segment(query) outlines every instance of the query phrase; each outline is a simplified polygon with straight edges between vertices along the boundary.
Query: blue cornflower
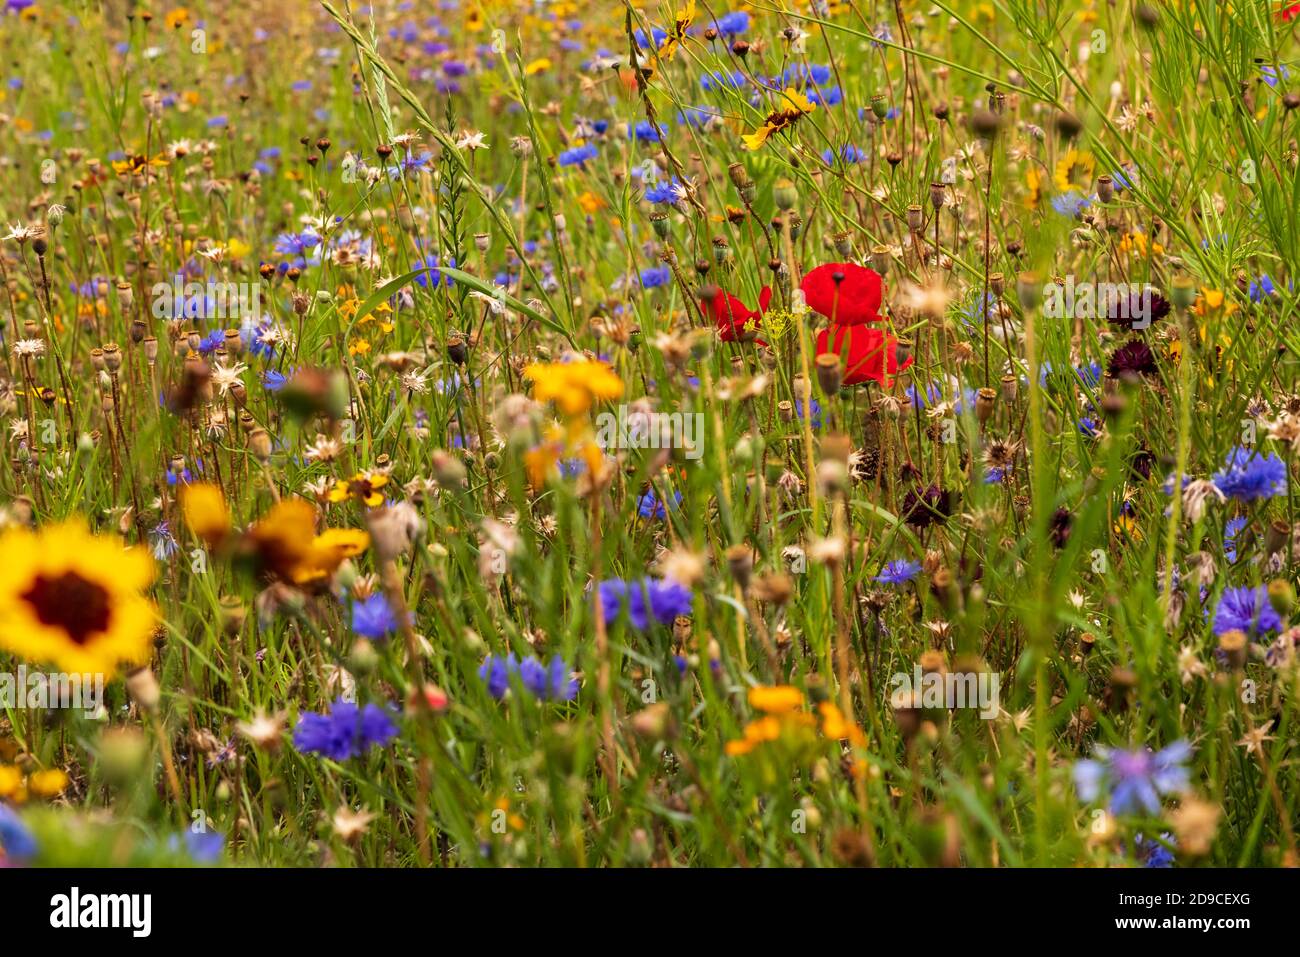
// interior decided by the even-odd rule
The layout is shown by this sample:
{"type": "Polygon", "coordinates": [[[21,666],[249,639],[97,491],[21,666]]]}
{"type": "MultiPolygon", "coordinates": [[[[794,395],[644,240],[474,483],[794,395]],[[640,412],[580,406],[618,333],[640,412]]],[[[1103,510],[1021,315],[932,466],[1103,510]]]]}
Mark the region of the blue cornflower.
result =
{"type": "Polygon", "coordinates": [[[672,277],[670,268],[666,266],[660,267],[650,267],[639,271],[639,284],[646,289],[654,288],[668,284],[672,277]]]}
{"type": "Polygon", "coordinates": [[[1224,495],[1243,501],[1249,501],[1287,494],[1287,471],[1285,463],[1274,453],[1264,454],[1238,446],[1229,453],[1224,469],[1212,475],[1212,481],[1224,495]]]}
{"type": "Polygon", "coordinates": [[[19,815],[6,804],[0,803],[0,846],[8,857],[21,861],[34,857],[39,849],[36,840],[19,815]]]}
{"type": "MultiPolygon", "coordinates": [[[[815,431],[820,429],[822,425],[822,407],[819,401],[815,398],[809,397],[808,402],[809,411],[811,415],[810,428],[815,431]]],[[[795,410],[797,417],[802,420],[804,413],[804,401],[795,401],[795,410]]]]}
{"type": "Polygon", "coordinates": [[[824,89],[812,88],[808,94],[808,98],[811,103],[826,106],[834,106],[839,104],[843,99],[841,88],[837,85],[824,89]]]}
{"type": "MultiPolygon", "coordinates": [[[[666,517],[666,511],[665,504],[658,499],[654,490],[650,489],[641,495],[638,500],[638,514],[643,518],[651,518],[662,519],[666,517]]],[[[671,508],[675,511],[681,501],[682,497],[681,492],[674,492],[671,508]]]]}
{"type": "Polygon", "coordinates": [[[1276,288],[1274,283],[1270,276],[1266,273],[1261,275],[1258,279],[1250,282],[1248,290],[1250,300],[1257,303],[1261,301],[1266,297],[1270,297],[1276,295],[1276,288]]]}
{"type": "Polygon", "coordinates": [[[362,636],[372,639],[384,639],[398,629],[400,623],[396,614],[383,594],[378,592],[361,601],[354,601],[351,610],[351,622],[353,631],[362,636]]]}
{"type": "Polygon", "coordinates": [[[591,144],[586,144],[561,152],[557,158],[559,166],[583,166],[587,161],[595,158],[598,154],[597,146],[591,144]]]}
{"type": "MultiPolygon", "coordinates": [[[[866,154],[855,145],[847,144],[838,151],[838,158],[845,164],[855,164],[864,162],[867,158],[866,154]]],[[[827,165],[834,165],[837,155],[833,150],[828,149],[822,152],[822,160],[827,165]]]]}
{"type": "Polygon", "coordinates": [[[171,533],[169,523],[164,520],[155,525],[149,534],[152,545],[152,553],[155,559],[162,561],[166,561],[180,549],[175,537],[171,533]]]}
{"type": "Polygon", "coordinates": [[[724,36],[735,36],[747,31],[750,26],[750,17],[747,11],[731,11],[714,21],[714,26],[718,33],[724,36]]]}
{"type": "Polygon", "coordinates": [[[1265,64],[1260,67],[1261,76],[1265,83],[1271,87],[1276,87],[1279,81],[1288,79],[1290,75],[1287,67],[1283,66],[1275,67],[1270,64],[1265,64]]]}
{"type": "MultiPolygon", "coordinates": [[[[438,255],[432,254],[424,259],[423,264],[426,268],[419,273],[415,278],[416,283],[423,288],[439,288],[444,282],[449,287],[454,285],[454,280],[449,276],[444,277],[439,269],[441,265],[438,255]]],[[[446,264],[447,267],[455,268],[457,264],[455,258],[451,256],[446,264]]]]}
{"type": "Polygon", "coordinates": [[[643,142],[656,142],[660,140],[660,135],[656,125],[647,120],[640,120],[629,131],[629,138],[634,138],[638,141],[643,142]]]}
{"type": "Polygon", "coordinates": [[[1269,597],[1267,588],[1263,586],[1255,587],[1227,587],[1220,597],[1214,616],[1213,631],[1217,636],[1235,630],[1244,632],[1249,635],[1262,635],[1269,632],[1282,632],[1283,624],[1269,597]]]}
{"type": "Polygon", "coordinates": [[[1247,525],[1247,519],[1243,517],[1238,517],[1229,520],[1225,525],[1224,534],[1224,555],[1229,564],[1237,562],[1236,536],[1247,525]]]}
{"type": "Polygon", "coordinates": [[[708,91],[725,88],[740,89],[747,83],[747,79],[742,71],[733,71],[729,73],[721,71],[715,71],[701,76],[700,85],[703,90],[708,91]]]}
{"type": "Polygon", "coordinates": [[[282,233],[277,236],[274,243],[274,251],[283,256],[301,257],[320,244],[320,237],[311,231],[297,233],[282,233]]]}
{"type": "Polygon", "coordinates": [[[661,181],[648,188],[643,195],[645,199],[654,204],[675,203],[683,194],[679,180],[674,176],[671,180],[661,181]]]}
{"type": "Polygon", "coordinates": [[[1091,204],[1090,199],[1075,189],[1053,196],[1051,203],[1054,209],[1058,214],[1072,218],[1078,218],[1083,210],[1091,204]]]}
{"type": "Polygon", "coordinates": [[[617,619],[621,610],[626,608],[629,619],[635,628],[644,631],[654,622],[670,625],[677,616],[689,614],[692,598],[691,591],[683,586],[670,580],[647,577],[637,581],[630,582],[620,579],[611,579],[600,582],[598,589],[605,620],[611,623],[617,619]]]}
{"type": "Polygon", "coordinates": [[[214,329],[201,339],[198,351],[201,355],[208,355],[220,348],[224,345],[224,330],[220,329],[214,329]]]}
{"type": "Polygon", "coordinates": [[[880,574],[876,576],[875,581],[885,584],[900,585],[910,581],[921,571],[921,563],[905,559],[901,559],[886,563],[881,570],[880,574]]]}
{"type": "Polygon", "coordinates": [[[1115,814],[1145,813],[1152,816],[1158,815],[1161,809],[1161,795],[1185,791],[1189,785],[1189,772],[1185,765],[1192,752],[1191,745],[1179,739],[1158,753],[1144,747],[1134,751],[1098,747],[1095,753],[1100,760],[1081,760],[1074,765],[1074,782],[1080,799],[1086,802],[1094,801],[1103,788],[1110,793],[1109,808],[1115,814]]]}
{"type": "Polygon", "coordinates": [[[483,662],[478,671],[479,678],[484,681],[489,694],[494,698],[499,700],[503,697],[508,689],[510,676],[518,671],[518,661],[513,653],[504,658],[490,654],[483,662]]]}
{"type": "Polygon", "coordinates": [[[172,834],[168,841],[168,846],[171,851],[178,852],[182,850],[196,863],[213,863],[219,859],[225,846],[225,836],[219,832],[205,829],[200,831],[187,830],[181,835],[172,834]]]}
{"type": "Polygon", "coordinates": [[[278,371],[274,370],[266,370],[262,375],[264,387],[271,392],[277,392],[281,390],[288,381],[286,376],[278,371]]]}
{"type": "Polygon", "coordinates": [[[556,654],[551,660],[549,666],[543,666],[539,660],[533,657],[522,662],[519,669],[521,681],[526,689],[538,700],[572,700],[577,696],[579,685],[578,681],[571,677],[571,670],[562,657],[556,654]]]}
{"type": "Polygon", "coordinates": [[[1139,833],[1134,838],[1135,849],[1138,859],[1147,868],[1173,868],[1175,858],[1173,852],[1165,845],[1174,843],[1174,837],[1168,833],[1163,833],[1160,841],[1145,838],[1143,834],[1139,833]]]}
{"type": "Polygon", "coordinates": [[[301,717],[293,735],[293,744],[302,753],[316,753],[337,761],[343,761],[362,754],[372,746],[383,746],[397,736],[398,728],[392,718],[393,710],[371,703],[360,709],[356,704],[339,699],[331,707],[329,714],[306,713],[301,717]]]}

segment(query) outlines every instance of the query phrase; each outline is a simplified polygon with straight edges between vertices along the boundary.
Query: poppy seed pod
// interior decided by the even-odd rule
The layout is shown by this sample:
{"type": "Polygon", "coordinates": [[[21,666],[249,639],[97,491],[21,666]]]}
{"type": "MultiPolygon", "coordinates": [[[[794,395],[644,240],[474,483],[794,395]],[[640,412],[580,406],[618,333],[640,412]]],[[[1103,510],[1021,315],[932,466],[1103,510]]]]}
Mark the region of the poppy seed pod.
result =
{"type": "Polygon", "coordinates": [[[878,119],[884,119],[888,116],[889,108],[888,103],[884,94],[874,94],[871,99],[870,104],[872,112],[878,119]]]}
{"type": "Polygon", "coordinates": [[[791,180],[783,178],[777,180],[773,187],[773,198],[777,208],[784,212],[792,209],[798,200],[798,191],[794,184],[791,180]]]}
{"type": "Polygon", "coordinates": [[[752,548],[743,544],[738,544],[728,548],[725,553],[731,575],[743,591],[748,590],[753,569],[754,555],[752,548]]]}
{"type": "Polygon", "coordinates": [[[134,287],[128,282],[123,281],[116,284],[116,289],[118,298],[124,311],[131,309],[134,302],[134,287]]]}
{"type": "Polygon", "coordinates": [[[828,397],[837,394],[841,386],[843,378],[843,371],[842,364],[838,355],[833,353],[826,353],[816,356],[815,364],[817,379],[822,390],[828,397]]]}
{"type": "Polygon", "coordinates": [[[888,247],[883,245],[875,245],[872,249],[872,265],[875,271],[882,275],[887,271],[891,258],[890,252],[888,247]]]}
{"type": "Polygon", "coordinates": [[[992,415],[996,406],[997,392],[989,386],[978,389],[975,405],[976,416],[978,421],[981,425],[985,424],[992,415]]]}
{"type": "Polygon", "coordinates": [[[269,435],[265,429],[255,428],[248,434],[248,446],[253,455],[263,465],[267,464],[271,458],[272,443],[269,435]]]}
{"type": "Polygon", "coordinates": [[[1040,280],[1037,274],[1032,272],[1021,272],[1017,278],[1017,296],[1023,309],[1028,310],[1036,308],[1042,299],[1042,288],[1040,280]]]}
{"type": "Polygon", "coordinates": [[[1108,203],[1112,201],[1115,195],[1114,182],[1112,177],[1107,174],[1102,174],[1097,181],[1097,195],[1101,202],[1108,203]]]}
{"type": "Polygon", "coordinates": [[[921,206],[917,204],[912,204],[907,207],[906,214],[906,220],[909,230],[916,232],[920,230],[923,224],[924,217],[921,206]]]}

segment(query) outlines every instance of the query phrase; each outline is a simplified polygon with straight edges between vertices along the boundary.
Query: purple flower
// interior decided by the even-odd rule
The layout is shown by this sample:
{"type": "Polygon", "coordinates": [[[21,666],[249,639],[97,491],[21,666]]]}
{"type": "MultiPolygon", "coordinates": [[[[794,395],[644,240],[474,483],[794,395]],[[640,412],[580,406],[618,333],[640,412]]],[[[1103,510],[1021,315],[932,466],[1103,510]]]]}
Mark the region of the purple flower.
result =
{"type": "Polygon", "coordinates": [[[517,675],[526,691],[539,700],[571,700],[577,696],[579,683],[571,677],[571,669],[560,655],[554,656],[548,665],[544,665],[534,655],[520,662],[513,653],[505,657],[489,655],[480,667],[478,676],[485,682],[490,695],[499,701],[507,693],[511,677],[517,675]]]}
{"type": "Polygon", "coordinates": [[[21,861],[35,856],[39,848],[34,837],[17,813],[5,804],[0,803],[0,846],[8,857],[21,861]]]}
{"type": "Polygon", "coordinates": [[[1180,739],[1157,753],[1145,747],[1132,751],[1099,747],[1095,753],[1100,760],[1080,760],[1074,767],[1074,783],[1080,799],[1086,802],[1094,801],[1103,789],[1109,792],[1111,812],[1118,815],[1140,813],[1157,816],[1161,809],[1161,795],[1185,791],[1189,785],[1189,774],[1185,765],[1192,752],[1191,745],[1180,739]]]}
{"type": "Polygon", "coordinates": [[[351,622],[353,631],[362,636],[373,639],[384,639],[399,628],[398,619],[383,593],[375,593],[364,600],[352,603],[351,622]]]}
{"type": "Polygon", "coordinates": [[[605,620],[611,623],[617,619],[621,610],[626,608],[629,619],[635,628],[644,632],[651,624],[651,619],[663,624],[670,624],[679,615],[690,613],[692,597],[690,590],[675,582],[647,577],[637,582],[628,582],[621,579],[612,579],[601,582],[598,587],[605,620]]]}
{"type": "Polygon", "coordinates": [[[1216,607],[1213,629],[1216,636],[1235,630],[1244,632],[1249,635],[1261,635],[1268,632],[1282,632],[1283,622],[1269,599],[1267,587],[1231,587],[1224,590],[1216,607]]]}
{"type": "Polygon", "coordinates": [[[903,584],[914,578],[921,570],[921,563],[903,559],[889,562],[882,568],[880,574],[874,579],[882,584],[899,585],[903,584]]]}
{"type": "Polygon", "coordinates": [[[1287,494],[1287,471],[1285,463],[1274,453],[1265,454],[1238,446],[1229,453],[1223,470],[1214,474],[1211,479],[1224,495],[1243,501],[1247,501],[1287,494]]]}
{"type": "Polygon", "coordinates": [[[518,663],[513,653],[504,658],[497,656],[489,655],[479,668],[478,675],[485,683],[489,694],[494,698],[500,700],[505,694],[508,689],[510,676],[518,671],[518,663]]]}
{"type": "Polygon", "coordinates": [[[531,657],[520,664],[520,676],[525,688],[539,700],[572,700],[577,696],[579,685],[576,679],[571,678],[571,670],[562,657],[556,654],[551,660],[549,666],[544,667],[538,659],[531,657]]]}
{"type": "Polygon", "coordinates": [[[334,702],[328,714],[307,713],[302,716],[293,734],[293,743],[298,750],[305,753],[316,753],[337,761],[343,761],[362,754],[373,745],[385,745],[397,736],[398,728],[392,718],[392,709],[369,704],[359,709],[357,705],[340,699],[334,702]]]}

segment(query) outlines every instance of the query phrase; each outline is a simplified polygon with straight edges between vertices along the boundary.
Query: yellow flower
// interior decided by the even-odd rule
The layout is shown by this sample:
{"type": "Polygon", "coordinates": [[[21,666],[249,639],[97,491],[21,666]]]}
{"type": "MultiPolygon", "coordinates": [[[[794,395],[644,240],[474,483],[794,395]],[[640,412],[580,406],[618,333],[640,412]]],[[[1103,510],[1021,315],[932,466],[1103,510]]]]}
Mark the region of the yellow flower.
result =
{"type": "Polygon", "coordinates": [[[155,579],[154,563],[147,550],[137,547],[127,548],[117,535],[93,535],[83,520],[75,519],[34,532],[24,528],[10,529],[0,539],[0,637],[0,647],[30,660],[54,663],[62,672],[113,675],[119,663],[142,664],[148,660],[158,614],[152,602],[141,594],[155,579]]]}
{"type": "Polygon", "coordinates": [[[17,795],[23,787],[23,775],[18,767],[10,765],[0,765],[0,798],[11,799],[17,795]]]}
{"type": "Polygon", "coordinates": [[[832,702],[824,701],[819,705],[818,709],[822,717],[822,732],[826,737],[838,740],[848,739],[856,746],[865,746],[865,736],[861,729],[854,723],[846,719],[840,708],[832,702]]]}
{"type": "Polygon", "coordinates": [[[534,363],[525,368],[525,377],[534,382],[534,398],[539,402],[552,401],[569,417],[576,417],[588,411],[595,402],[619,398],[623,392],[623,383],[607,364],[597,361],[583,359],[570,362],[534,363]]]}
{"type": "Polygon", "coordinates": [[[1066,192],[1072,189],[1076,182],[1086,183],[1090,181],[1095,169],[1095,160],[1091,153],[1071,148],[1058,162],[1055,168],[1054,182],[1058,191],[1066,192]],[[1078,173],[1078,180],[1074,179],[1078,173]]]}
{"type": "Polygon", "coordinates": [[[177,7],[167,12],[164,21],[168,29],[177,29],[188,21],[190,17],[190,13],[188,9],[184,7],[177,7]]]}
{"type": "Polygon", "coordinates": [[[208,483],[195,483],[182,486],[178,496],[185,524],[197,536],[211,546],[217,545],[230,530],[230,515],[222,491],[218,486],[208,483]]]}
{"type": "Polygon", "coordinates": [[[605,199],[589,191],[585,191],[578,198],[578,203],[585,213],[589,214],[593,214],[603,209],[606,205],[605,199]]]}
{"type": "Polygon", "coordinates": [[[319,536],[314,534],[316,510],[303,499],[286,499],[276,504],[266,516],[248,531],[247,540],[260,561],[263,568],[283,580],[300,585],[322,580],[333,574],[342,562],[361,553],[369,545],[369,536],[365,531],[346,529],[328,529],[319,536]]]}
{"type": "Polygon", "coordinates": [[[790,126],[802,116],[812,112],[816,107],[804,94],[791,87],[783,92],[777,108],[768,115],[764,123],[754,132],[743,137],[746,148],[752,151],[760,149],[771,135],[790,126]]]}
{"type": "Polygon", "coordinates": [[[674,23],[665,39],[657,51],[657,56],[663,60],[671,59],[678,45],[685,39],[687,31],[691,25],[696,15],[695,0],[688,0],[687,4],[683,11],[675,17],[674,23]]]}
{"type": "Polygon", "coordinates": [[[1031,209],[1037,208],[1041,198],[1041,184],[1042,176],[1037,167],[1031,166],[1027,169],[1025,178],[1028,189],[1028,194],[1026,198],[1026,205],[1031,209]]]}
{"type": "Polygon", "coordinates": [[[543,57],[530,62],[525,66],[524,73],[528,77],[548,70],[552,68],[552,62],[549,58],[543,57]]]}
{"type": "Polygon", "coordinates": [[[379,490],[388,483],[388,474],[381,472],[358,472],[349,480],[338,480],[328,496],[330,502],[341,503],[352,497],[372,508],[384,504],[384,495],[379,490]]]}
{"type": "Polygon", "coordinates": [[[803,704],[803,695],[797,688],[787,685],[759,686],[750,688],[748,695],[749,704],[757,710],[773,714],[784,714],[795,710],[803,704]]]}
{"type": "Polygon", "coordinates": [[[50,769],[32,773],[28,778],[27,784],[31,793],[43,798],[52,798],[57,796],[65,790],[70,782],[68,776],[64,771],[57,769],[50,769]]]}

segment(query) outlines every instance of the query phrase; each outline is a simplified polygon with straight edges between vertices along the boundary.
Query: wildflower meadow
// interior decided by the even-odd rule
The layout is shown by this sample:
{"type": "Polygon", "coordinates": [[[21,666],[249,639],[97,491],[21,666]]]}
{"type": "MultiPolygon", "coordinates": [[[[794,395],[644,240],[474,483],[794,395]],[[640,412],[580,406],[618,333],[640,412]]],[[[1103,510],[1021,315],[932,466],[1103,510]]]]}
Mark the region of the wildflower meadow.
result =
{"type": "MultiPolygon", "coordinates": [[[[531,867],[1249,868],[1299,866],[1300,757],[1300,297],[1300,5],[1276,0],[545,0],[195,0],[183,7],[119,0],[6,0],[0,36],[0,867],[410,868],[531,867]]],[[[84,914],[73,886],[50,920],[84,914]]]]}

